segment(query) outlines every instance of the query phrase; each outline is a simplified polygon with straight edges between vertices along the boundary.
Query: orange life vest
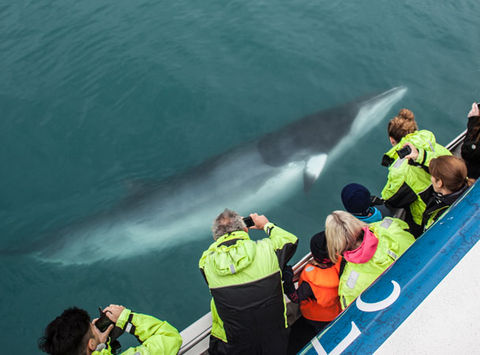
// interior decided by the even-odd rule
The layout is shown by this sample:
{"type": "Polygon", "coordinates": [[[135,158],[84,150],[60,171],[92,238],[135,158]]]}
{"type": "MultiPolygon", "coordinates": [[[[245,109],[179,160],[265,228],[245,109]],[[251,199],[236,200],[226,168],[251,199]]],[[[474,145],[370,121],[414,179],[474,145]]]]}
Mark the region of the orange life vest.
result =
{"type": "Polygon", "coordinates": [[[308,282],[315,296],[316,300],[309,299],[300,302],[300,307],[301,313],[305,318],[316,321],[332,321],[341,311],[341,306],[339,300],[338,292],[340,265],[342,258],[340,257],[335,265],[329,268],[325,269],[315,266],[311,264],[307,264],[301,273],[299,280],[299,286],[304,282],[308,282]]]}

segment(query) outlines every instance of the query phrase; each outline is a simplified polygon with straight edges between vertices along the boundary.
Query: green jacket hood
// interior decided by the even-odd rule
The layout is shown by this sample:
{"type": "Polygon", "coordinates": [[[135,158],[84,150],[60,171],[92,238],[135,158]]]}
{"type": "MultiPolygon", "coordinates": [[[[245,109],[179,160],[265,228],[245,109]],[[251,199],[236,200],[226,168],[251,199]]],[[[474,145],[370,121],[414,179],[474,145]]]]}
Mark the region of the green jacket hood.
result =
{"type": "Polygon", "coordinates": [[[435,144],[436,146],[436,141],[435,137],[433,133],[427,130],[419,130],[421,131],[416,131],[406,135],[394,146],[388,151],[384,154],[393,159],[397,159],[398,157],[397,150],[401,149],[405,143],[410,142],[418,149],[430,150],[434,150],[435,144]]]}
{"type": "Polygon", "coordinates": [[[251,242],[247,233],[243,231],[237,231],[232,233],[226,234],[217,239],[215,243],[210,246],[206,253],[209,254],[215,273],[222,276],[236,273],[248,267],[254,260],[256,252],[255,243],[251,242]]]}

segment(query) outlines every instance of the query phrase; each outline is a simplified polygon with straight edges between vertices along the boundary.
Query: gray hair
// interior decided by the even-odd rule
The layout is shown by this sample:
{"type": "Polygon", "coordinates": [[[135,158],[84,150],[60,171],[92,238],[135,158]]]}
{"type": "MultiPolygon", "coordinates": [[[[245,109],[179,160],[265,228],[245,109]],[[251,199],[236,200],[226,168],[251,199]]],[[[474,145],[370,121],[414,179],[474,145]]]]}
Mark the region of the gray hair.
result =
{"type": "Polygon", "coordinates": [[[215,220],[212,227],[212,231],[214,240],[216,240],[220,237],[228,233],[239,231],[243,230],[246,226],[241,216],[237,212],[227,209],[225,209],[215,220]]]}

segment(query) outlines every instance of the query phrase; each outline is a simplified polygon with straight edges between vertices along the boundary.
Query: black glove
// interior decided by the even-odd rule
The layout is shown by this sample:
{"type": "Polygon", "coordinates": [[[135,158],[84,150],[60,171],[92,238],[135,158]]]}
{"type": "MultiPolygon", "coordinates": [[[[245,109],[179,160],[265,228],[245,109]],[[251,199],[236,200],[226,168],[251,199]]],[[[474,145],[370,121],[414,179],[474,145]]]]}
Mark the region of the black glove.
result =
{"type": "Polygon", "coordinates": [[[282,280],[285,282],[293,282],[293,278],[294,274],[293,269],[291,265],[285,265],[285,266],[282,271],[282,280]]]}
{"type": "Polygon", "coordinates": [[[370,204],[371,206],[382,205],[384,204],[384,200],[376,196],[372,195],[370,197],[370,204]]]}
{"type": "Polygon", "coordinates": [[[298,296],[296,292],[295,286],[293,281],[294,273],[291,265],[287,265],[283,268],[282,273],[282,279],[284,282],[283,284],[284,292],[291,301],[295,303],[298,303],[298,296]]]}

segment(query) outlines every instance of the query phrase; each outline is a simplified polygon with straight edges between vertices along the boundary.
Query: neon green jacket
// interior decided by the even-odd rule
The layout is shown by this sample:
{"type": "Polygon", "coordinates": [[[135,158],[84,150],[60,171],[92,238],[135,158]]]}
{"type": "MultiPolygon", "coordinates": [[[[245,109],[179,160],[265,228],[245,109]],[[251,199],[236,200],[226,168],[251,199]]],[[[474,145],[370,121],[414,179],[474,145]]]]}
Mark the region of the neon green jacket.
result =
{"type": "MultiPolygon", "coordinates": [[[[257,320],[261,319],[265,326],[287,327],[286,310],[281,279],[281,271],[296,250],[298,239],[292,234],[269,222],[264,229],[270,237],[255,241],[251,240],[246,232],[238,231],[223,235],[214,242],[202,255],[199,262],[199,267],[208,284],[212,297],[211,305],[212,319],[212,329],[211,334],[226,343],[241,332],[255,336],[254,326],[263,326],[257,321],[252,321],[250,317],[255,316],[257,320]],[[278,314],[284,314],[279,319],[278,314]]],[[[248,342],[249,338],[242,340],[248,342]]]]}
{"type": "Polygon", "coordinates": [[[396,208],[409,208],[414,221],[417,225],[421,225],[423,212],[425,211],[426,205],[422,195],[431,184],[430,175],[428,171],[429,164],[432,159],[442,155],[452,155],[448,150],[436,142],[435,137],[432,132],[425,130],[421,130],[409,134],[402,138],[400,142],[389,150],[385,155],[383,160],[385,166],[390,162],[387,182],[381,194],[387,205],[396,208]],[[406,159],[398,159],[397,150],[401,149],[406,142],[412,143],[418,149],[419,155],[415,162],[410,162],[406,159]]]}
{"type": "MultiPolygon", "coordinates": [[[[179,333],[175,328],[165,321],[161,321],[154,317],[132,312],[128,309],[124,309],[116,323],[116,326],[136,336],[142,344],[136,347],[132,347],[121,353],[121,355],[146,355],[177,354],[182,344],[182,339],[179,333]]],[[[108,347],[100,351],[94,351],[91,355],[112,355],[109,345],[108,347]]]]}
{"type": "Polygon", "coordinates": [[[369,230],[378,238],[378,244],[375,253],[371,259],[364,263],[359,263],[347,262],[341,277],[339,285],[339,293],[342,309],[344,309],[351,303],[371,284],[399,257],[411,246],[416,239],[408,231],[408,224],[400,219],[390,217],[386,217],[382,221],[373,223],[368,226],[369,230]]]}
{"type": "Polygon", "coordinates": [[[434,222],[441,217],[443,213],[445,213],[450,206],[443,206],[441,207],[430,214],[428,219],[424,227],[425,230],[429,229],[434,222]]]}

